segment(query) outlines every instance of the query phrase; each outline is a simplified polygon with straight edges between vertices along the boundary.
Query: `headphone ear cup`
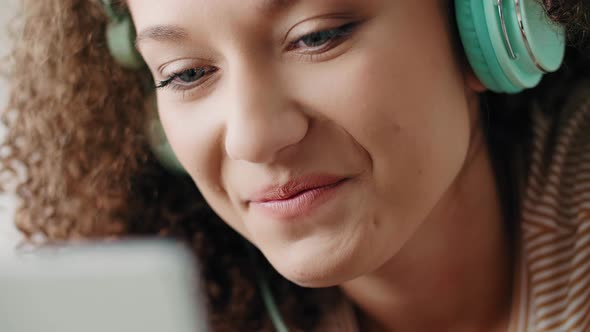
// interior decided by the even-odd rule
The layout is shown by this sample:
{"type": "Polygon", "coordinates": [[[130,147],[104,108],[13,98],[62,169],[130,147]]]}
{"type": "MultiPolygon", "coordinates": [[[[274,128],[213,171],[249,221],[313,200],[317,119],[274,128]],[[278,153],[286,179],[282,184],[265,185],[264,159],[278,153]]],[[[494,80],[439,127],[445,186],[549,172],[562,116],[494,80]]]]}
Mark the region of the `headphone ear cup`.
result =
{"type": "Polygon", "coordinates": [[[141,56],[137,51],[134,45],[135,41],[135,31],[130,16],[125,16],[108,24],[106,32],[107,44],[110,52],[114,59],[122,66],[129,69],[139,69],[144,66],[144,62],[141,56]]]}
{"type": "Polygon", "coordinates": [[[537,85],[545,73],[556,71],[562,64],[565,52],[565,29],[561,26],[550,21],[542,4],[537,0],[455,0],[456,16],[459,31],[467,57],[476,75],[491,91],[502,93],[516,93],[537,85]]]}
{"type": "Polygon", "coordinates": [[[148,136],[148,139],[151,150],[162,166],[174,173],[181,174],[186,174],[185,170],[176,157],[167,139],[158,115],[156,98],[153,93],[148,99],[145,107],[148,114],[146,128],[146,132],[148,136]]]}
{"type": "Polygon", "coordinates": [[[468,60],[475,74],[486,87],[495,92],[502,92],[515,93],[521,91],[522,89],[514,85],[505,73],[496,56],[492,41],[489,36],[488,26],[484,9],[483,0],[455,0],[456,19],[461,40],[468,60]]]}
{"type": "MultiPolygon", "coordinates": [[[[112,5],[111,1],[105,0],[101,1],[106,14],[110,21],[106,28],[106,41],[111,55],[119,65],[127,69],[136,70],[146,67],[143,59],[135,47],[135,40],[136,34],[132,20],[129,15],[122,15],[116,12],[112,5]]],[[[176,157],[176,156],[169,144],[159,118],[157,106],[157,100],[154,92],[146,100],[144,105],[147,115],[144,129],[152,152],[158,160],[160,164],[170,171],[179,174],[186,174],[185,170],[176,157]]]]}

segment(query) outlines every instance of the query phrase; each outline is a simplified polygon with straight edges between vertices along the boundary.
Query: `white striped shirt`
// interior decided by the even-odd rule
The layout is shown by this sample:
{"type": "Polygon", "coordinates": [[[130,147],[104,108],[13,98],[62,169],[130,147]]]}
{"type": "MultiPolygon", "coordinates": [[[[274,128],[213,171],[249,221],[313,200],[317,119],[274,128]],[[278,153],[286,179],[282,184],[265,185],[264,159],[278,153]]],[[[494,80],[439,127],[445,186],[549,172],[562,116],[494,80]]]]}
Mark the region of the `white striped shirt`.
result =
{"type": "Polygon", "coordinates": [[[558,118],[552,119],[539,112],[533,112],[534,131],[532,157],[524,200],[521,222],[521,256],[518,297],[514,304],[512,331],[590,331],[590,82],[583,82],[572,92],[558,118]]]}

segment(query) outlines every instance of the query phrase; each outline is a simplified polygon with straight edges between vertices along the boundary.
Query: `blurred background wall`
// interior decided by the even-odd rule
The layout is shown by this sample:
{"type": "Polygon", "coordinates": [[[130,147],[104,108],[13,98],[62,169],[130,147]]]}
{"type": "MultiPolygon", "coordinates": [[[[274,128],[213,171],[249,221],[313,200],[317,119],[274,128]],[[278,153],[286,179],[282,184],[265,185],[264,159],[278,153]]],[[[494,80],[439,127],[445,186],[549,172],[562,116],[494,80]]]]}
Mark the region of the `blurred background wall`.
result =
{"type": "MultiPolygon", "coordinates": [[[[13,254],[15,246],[20,240],[20,236],[13,224],[14,210],[17,202],[13,195],[0,195],[0,256],[13,254]]],[[[15,17],[17,10],[17,0],[0,0],[0,60],[9,52],[10,42],[9,44],[6,26],[11,18],[15,17]]],[[[0,77],[0,110],[5,107],[7,100],[7,85],[5,80],[0,77]]],[[[0,126],[0,138],[4,137],[5,128],[0,126]]]]}

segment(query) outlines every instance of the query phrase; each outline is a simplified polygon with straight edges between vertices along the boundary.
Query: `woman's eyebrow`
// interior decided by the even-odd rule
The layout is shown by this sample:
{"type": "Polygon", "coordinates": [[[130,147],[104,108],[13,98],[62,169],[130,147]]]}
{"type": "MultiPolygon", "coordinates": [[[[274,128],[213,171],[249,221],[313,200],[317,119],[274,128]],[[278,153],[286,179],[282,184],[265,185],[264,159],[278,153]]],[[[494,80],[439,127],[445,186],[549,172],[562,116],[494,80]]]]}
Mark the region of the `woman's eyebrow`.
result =
{"type": "Polygon", "coordinates": [[[186,40],[188,37],[188,31],[178,26],[174,25],[154,25],[146,28],[140,31],[137,35],[135,42],[136,48],[140,48],[141,44],[149,40],[163,42],[180,42],[186,40]]]}
{"type": "Polygon", "coordinates": [[[285,10],[290,7],[294,6],[294,5],[301,0],[260,0],[260,4],[258,5],[258,9],[262,12],[268,15],[285,10]]]}

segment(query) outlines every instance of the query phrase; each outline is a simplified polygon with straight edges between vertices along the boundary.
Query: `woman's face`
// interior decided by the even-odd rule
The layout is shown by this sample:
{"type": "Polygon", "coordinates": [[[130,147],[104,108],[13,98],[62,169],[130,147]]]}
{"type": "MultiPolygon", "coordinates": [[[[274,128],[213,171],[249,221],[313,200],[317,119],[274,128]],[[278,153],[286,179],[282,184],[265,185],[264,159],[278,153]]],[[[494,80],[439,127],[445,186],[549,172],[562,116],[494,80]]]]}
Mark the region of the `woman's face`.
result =
{"type": "Polygon", "coordinates": [[[466,159],[474,110],[468,106],[469,89],[454,45],[445,1],[439,0],[264,0],[128,0],[138,33],[138,45],[158,85],[158,104],[161,120],[173,150],[212,208],[232,227],[257,246],[281,274],[300,285],[314,287],[334,285],[372,271],[393,257],[413,235],[439,202],[443,201],[466,159]]]}

